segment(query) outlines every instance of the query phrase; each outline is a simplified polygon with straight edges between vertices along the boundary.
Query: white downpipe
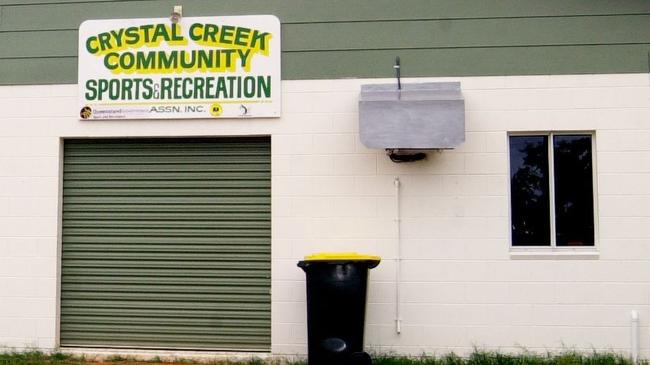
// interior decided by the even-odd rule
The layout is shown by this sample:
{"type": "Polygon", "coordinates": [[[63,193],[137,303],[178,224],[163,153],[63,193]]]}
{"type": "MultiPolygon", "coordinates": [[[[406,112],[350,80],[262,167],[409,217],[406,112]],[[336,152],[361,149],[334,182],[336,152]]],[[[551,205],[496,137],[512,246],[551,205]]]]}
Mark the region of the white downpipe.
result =
{"type": "Polygon", "coordinates": [[[401,230],[400,197],[400,190],[401,184],[398,176],[394,179],[395,193],[395,204],[396,240],[396,286],[395,284],[396,292],[396,312],[395,316],[396,330],[397,335],[401,333],[401,324],[402,320],[401,313],[401,245],[401,230]]]}
{"type": "Polygon", "coordinates": [[[634,309],[631,313],[631,353],[633,364],[638,364],[639,358],[639,319],[638,312],[634,309]]]}

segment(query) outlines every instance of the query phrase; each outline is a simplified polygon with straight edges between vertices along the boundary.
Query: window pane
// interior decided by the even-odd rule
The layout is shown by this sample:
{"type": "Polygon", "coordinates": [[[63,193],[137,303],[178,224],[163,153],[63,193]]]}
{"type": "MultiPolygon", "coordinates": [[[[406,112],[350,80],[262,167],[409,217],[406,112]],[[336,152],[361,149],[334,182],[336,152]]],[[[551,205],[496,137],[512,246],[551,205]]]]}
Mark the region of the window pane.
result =
{"type": "Polygon", "coordinates": [[[513,246],[550,246],[550,222],[548,144],[548,136],[510,136],[510,169],[511,191],[512,241],[513,246]]]}
{"type": "Polygon", "coordinates": [[[554,169],[555,191],[556,239],[557,246],[594,246],[594,219],[591,135],[562,135],[554,137],[554,169]]]}

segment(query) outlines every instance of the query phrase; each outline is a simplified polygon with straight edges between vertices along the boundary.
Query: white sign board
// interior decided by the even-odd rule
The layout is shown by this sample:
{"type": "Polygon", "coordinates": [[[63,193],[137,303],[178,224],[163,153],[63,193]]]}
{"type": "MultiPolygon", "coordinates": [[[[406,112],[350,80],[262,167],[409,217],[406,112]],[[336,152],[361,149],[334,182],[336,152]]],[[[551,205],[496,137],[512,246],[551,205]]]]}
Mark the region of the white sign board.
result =
{"type": "Polygon", "coordinates": [[[150,119],[280,117],[281,107],[281,67],[280,22],[274,15],[211,17],[187,17],[174,24],[168,18],[108,20],[93,20],[82,23],[79,30],[79,115],[81,119],[150,119]]]}

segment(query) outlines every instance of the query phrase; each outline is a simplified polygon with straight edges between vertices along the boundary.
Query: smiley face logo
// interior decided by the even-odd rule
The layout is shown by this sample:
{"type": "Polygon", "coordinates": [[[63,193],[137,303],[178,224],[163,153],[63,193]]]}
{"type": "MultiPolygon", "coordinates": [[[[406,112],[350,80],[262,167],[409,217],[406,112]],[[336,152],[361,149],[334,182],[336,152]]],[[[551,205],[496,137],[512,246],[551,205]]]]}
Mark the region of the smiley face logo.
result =
{"type": "Polygon", "coordinates": [[[218,103],[213,103],[210,107],[210,113],[213,117],[217,117],[221,115],[223,111],[223,107],[218,103]]]}

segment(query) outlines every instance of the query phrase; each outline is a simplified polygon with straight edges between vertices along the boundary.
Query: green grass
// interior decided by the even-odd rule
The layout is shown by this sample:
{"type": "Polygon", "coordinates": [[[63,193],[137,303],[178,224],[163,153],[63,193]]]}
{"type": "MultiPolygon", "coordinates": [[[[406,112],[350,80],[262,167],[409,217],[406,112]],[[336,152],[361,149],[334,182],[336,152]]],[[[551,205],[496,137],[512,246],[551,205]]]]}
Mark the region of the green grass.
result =
{"type": "MultiPolygon", "coordinates": [[[[573,351],[567,351],[559,353],[549,353],[543,354],[528,352],[513,354],[477,350],[468,357],[464,358],[452,353],[442,356],[419,356],[411,357],[381,354],[373,356],[373,365],[633,365],[631,360],[625,356],[609,352],[599,352],[581,353],[573,351]]],[[[47,354],[36,351],[28,352],[12,352],[0,353],[0,365],[85,365],[90,363],[83,358],[59,353],[47,354]]],[[[267,362],[257,359],[245,361],[231,361],[217,360],[205,362],[201,364],[214,365],[304,365],[307,362],[296,362],[288,363],[275,360],[267,362]]],[[[104,360],[105,365],[160,364],[166,363],[158,358],[148,362],[136,361],[127,357],[113,356],[104,360]]],[[[187,360],[176,360],[176,364],[180,363],[190,365],[199,363],[187,360]]],[[[643,360],[639,365],[650,365],[647,360],[643,360]]]]}
{"type": "MultiPolygon", "coordinates": [[[[625,356],[613,353],[598,352],[584,353],[569,351],[558,353],[549,353],[543,354],[528,352],[524,352],[513,354],[477,350],[468,357],[463,358],[453,353],[438,357],[429,356],[409,357],[400,356],[380,355],[374,356],[373,364],[380,365],[633,365],[631,360],[625,356]]],[[[647,360],[643,360],[640,365],[650,365],[647,360]]]]}
{"type": "Polygon", "coordinates": [[[27,352],[16,352],[0,353],[0,365],[85,365],[86,361],[82,358],[59,353],[47,354],[37,351],[31,351],[27,352]]]}

